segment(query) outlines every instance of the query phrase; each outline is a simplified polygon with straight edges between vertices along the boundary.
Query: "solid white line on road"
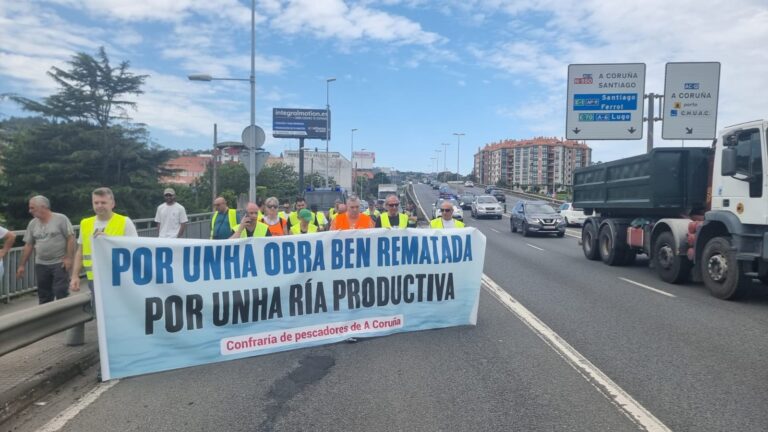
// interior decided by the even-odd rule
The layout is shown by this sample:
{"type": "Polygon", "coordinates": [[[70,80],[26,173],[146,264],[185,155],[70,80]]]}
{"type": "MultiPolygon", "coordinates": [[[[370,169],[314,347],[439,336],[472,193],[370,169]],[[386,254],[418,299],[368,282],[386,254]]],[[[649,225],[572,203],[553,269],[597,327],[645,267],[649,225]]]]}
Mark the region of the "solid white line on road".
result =
{"type": "Polygon", "coordinates": [[[676,296],[667,292],[657,289],[629,279],[621,277],[618,278],[621,280],[627,282],[654,292],[670,297],[675,298],[676,296]]]}
{"type": "Polygon", "coordinates": [[[526,243],[526,245],[532,248],[542,251],[544,251],[544,249],[528,243],[526,243]]]}
{"type": "Polygon", "coordinates": [[[501,233],[501,231],[499,231],[493,228],[490,228],[491,230],[497,233],[501,233]]]}
{"type": "Polygon", "coordinates": [[[60,413],[39,430],[39,432],[55,432],[61,429],[71,420],[101,396],[105,392],[111,388],[119,382],[119,380],[112,380],[105,383],[101,383],[95,388],[89,392],[78,401],[60,413]]]}
{"type": "Polygon", "coordinates": [[[578,372],[603,395],[622,413],[641,428],[647,431],[657,432],[670,431],[670,429],[634,399],[574,348],[490,278],[483,273],[482,282],[487,291],[513,313],[572,367],[578,372]]]}

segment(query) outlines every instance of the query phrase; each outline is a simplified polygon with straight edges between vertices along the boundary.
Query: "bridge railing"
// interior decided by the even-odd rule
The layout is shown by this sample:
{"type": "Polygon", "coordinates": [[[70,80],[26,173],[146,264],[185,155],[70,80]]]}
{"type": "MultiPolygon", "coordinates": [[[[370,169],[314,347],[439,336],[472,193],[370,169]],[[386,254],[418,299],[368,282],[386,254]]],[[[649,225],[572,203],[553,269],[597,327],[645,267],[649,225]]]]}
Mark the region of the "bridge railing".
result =
{"type": "MultiPolygon", "coordinates": [[[[34,268],[34,251],[25,265],[25,271],[23,277],[19,279],[16,278],[16,270],[22,257],[23,247],[15,247],[10,250],[3,261],[5,271],[0,281],[0,301],[7,303],[13,298],[36,290],[36,282],[34,268]]],[[[208,238],[210,234],[211,213],[188,214],[188,223],[183,238],[196,238],[201,239],[208,238]]],[[[158,228],[153,218],[144,218],[142,219],[132,219],[140,237],[158,237],[158,228]]],[[[17,238],[23,238],[25,230],[15,231],[17,238]]],[[[75,236],[79,236],[79,225],[75,225],[75,236]]]]}

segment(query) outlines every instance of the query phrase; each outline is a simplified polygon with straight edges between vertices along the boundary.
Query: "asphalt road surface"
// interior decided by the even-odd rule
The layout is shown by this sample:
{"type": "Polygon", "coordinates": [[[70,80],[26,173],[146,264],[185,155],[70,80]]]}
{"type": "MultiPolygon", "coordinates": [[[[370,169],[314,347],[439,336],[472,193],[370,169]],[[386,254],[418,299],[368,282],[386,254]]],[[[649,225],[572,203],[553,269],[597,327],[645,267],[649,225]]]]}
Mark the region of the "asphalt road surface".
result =
{"type": "MultiPolygon", "coordinates": [[[[632,267],[611,267],[585,259],[577,243],[578,229],[569,229],[567,237],[525,237],[510,232],[508,220],[473,220],[467,211],[468,224],[481,230],[487,237],[485,273],[477,326],[408,333],[257,357],[95,384],[95,371],[51,396],[45,406],[35,406],[5,425],[2,430],[123,431],[528,431],[538,430],[601,431],[664,430],[703,431],[767,431],[768,365],[768,291],[757,283],[749,297],[736,303],[713,299],[701,285],[670,285],[658,280],[642,258],[632,267]]],[[[415,185],[420,200],[429,213],[437,192],[422,184],[415,185]]],[[[517,198],[509,195],[506,208],[511,208],[517,198]]]]}

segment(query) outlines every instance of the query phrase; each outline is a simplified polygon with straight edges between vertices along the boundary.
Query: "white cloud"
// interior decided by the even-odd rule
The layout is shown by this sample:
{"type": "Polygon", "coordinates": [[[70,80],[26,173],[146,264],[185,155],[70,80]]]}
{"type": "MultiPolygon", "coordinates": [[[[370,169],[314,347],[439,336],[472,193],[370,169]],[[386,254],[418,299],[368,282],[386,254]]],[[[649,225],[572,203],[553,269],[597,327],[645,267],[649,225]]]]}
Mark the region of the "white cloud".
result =
{"type": "Polygon", "coordinates": [[[273,29],[289,34],[300,34],[308,31],[321,38],[333,38],[347,42],[367,39],[398,44],[407,44],[428,45],[440,42],[444,39],[437,34],[423,30],[420,24],[409,19],[360,5],[350,7],[342,0],[293,0],[288,2],[272,20],[271,25],[273,29]]]}
{"type": "MultiPolygon", "coordinates": [[[[249,7],[237,0],[87,0],[48,0],[48,2],[86,11],[94,15],[127,22],[150,21],[181,22],[190,15],[210,16],[243,26],[250,25],[251,16],[249,7]]],[[[263,22],[264,17],[257,13],[256,18],[258,22],[263,22]]]]}

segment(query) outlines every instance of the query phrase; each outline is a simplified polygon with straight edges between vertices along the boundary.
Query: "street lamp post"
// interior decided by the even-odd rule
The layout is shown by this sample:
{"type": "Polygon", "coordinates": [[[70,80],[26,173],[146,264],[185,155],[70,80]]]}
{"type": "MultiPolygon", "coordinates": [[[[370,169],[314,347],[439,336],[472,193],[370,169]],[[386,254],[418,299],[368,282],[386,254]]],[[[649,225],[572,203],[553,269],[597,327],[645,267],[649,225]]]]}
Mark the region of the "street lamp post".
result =
{"type": "Polygon", "coordinates": [[[336,81],[337,78],[331,77],[326,79],[326,187],[330,186],[329,185],[329,151],[330,129],[331,121],[330,116],[329,93],[329,89],[330,83],[336,81]]]}
{"type": "MultiPolygon", "coordinates": [[[[251,9],[251,69],[249,78],[215,78],[207,74],[193,74],[188,76],[188,79],[194,81],[211,81],[215,80],[236,81],[248,81],[250,84],[250,128],[254,141],[256,136],[255,113],[255,0],[252,0],[251,9]]],[[[256,146],[249,148],[249,159],[248,163],[249,169],[249,202],[256,202],[256,169],[256,146]]]]}
{"type": "Polygon", "coordinates": [[[457,175],[456,180],[459,181],[459,175],[460,177],[459,171],[460,151],[460,138],[466,134],[464,133],[453,133],[457,138],[457,175]]]}
{"type": "Polygon", "coordinates": [[[351,131],[351,141],[350,162],[352,170],[352,183],[351,181],[352,190],[354,191],[356,180],[356,165],[353,160],[355,158],[353,157],[354,151],[354,132],[358,130],[357,128],[352,128],[351,131]]]}
{"type": "Polygon", "coordinates": [[[443,152],[444,154],[444,171],[448,172],[447,171],[447,147],[451,144],[449,143],[441,143],[445,148],[443,152]]]}

